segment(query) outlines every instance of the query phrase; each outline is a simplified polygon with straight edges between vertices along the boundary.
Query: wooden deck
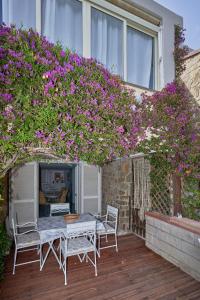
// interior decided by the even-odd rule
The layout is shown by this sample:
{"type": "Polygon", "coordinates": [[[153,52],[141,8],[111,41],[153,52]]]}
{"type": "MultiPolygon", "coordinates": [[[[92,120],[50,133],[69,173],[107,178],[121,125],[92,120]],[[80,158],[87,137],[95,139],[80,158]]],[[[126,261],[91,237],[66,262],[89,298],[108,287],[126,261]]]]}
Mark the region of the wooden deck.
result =
{"type": "MultiPolygon", "coordinates": [[[[101,257],[98,261],[98,276],[94,277],[94,270],[92,266],[88,264],[79,262],[77,258],[72,258],[69,260],[68,285],[64,287],[64,278],[63,274],[59,269],[58,265],[53,255],[50,255],[46,263],[42,272],[40,272],[38,263],[21,266],[16,269],[16,275],[11,275],[13,252],[7,260],[5,278],[1,285],[0,300],[60,300],[67,299],[84,300],[92,299],[96,300],[101,299],[131,299],[135,300],[140,299],[163,299],[168,300],[179,299],[200,299],[200,283],[189,276],[145,247],[144,241],[133,235],[128,235],[119,238],[119,254],[112,249],[103,250],[101,257]]],[[[27,258],[32,252],[20,254],[27,258]]]]}

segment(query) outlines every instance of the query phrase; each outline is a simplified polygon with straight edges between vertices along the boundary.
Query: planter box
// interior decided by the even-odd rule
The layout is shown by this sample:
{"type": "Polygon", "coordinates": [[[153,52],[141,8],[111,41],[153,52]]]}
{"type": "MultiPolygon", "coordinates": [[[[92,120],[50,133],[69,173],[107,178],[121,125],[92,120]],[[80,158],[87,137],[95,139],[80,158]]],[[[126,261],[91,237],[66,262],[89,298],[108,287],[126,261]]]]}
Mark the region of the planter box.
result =
{"type": "Polygon", "coordinates": [[[198,239],[200,238],[200,223],[189,219],[165,216],[161,214],[152,212],[146,212],[146,246],[152,250],[184,271],[196,279],[200,281],[200,243],[198,239]]]}

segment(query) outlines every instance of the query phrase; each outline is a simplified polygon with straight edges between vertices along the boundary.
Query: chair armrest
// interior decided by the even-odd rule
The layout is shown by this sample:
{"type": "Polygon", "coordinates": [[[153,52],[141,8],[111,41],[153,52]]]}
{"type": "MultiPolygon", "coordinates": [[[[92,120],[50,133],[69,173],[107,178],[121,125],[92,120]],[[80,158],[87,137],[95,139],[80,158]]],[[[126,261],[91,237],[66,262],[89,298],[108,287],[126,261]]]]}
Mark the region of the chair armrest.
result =
{"type": "Polygon", "coordinates": [[[106,218],[107,215],[96,214],[92,215],[96,218],[97,218],[101,219],[106,218]]]}
{"type": "Polygon", "coordinates": [[[102,223],[116,223],[116,221],[112,221],[108,220],[106,221],[102,221],[102,223]]]}
{"type": "Polygon", "coordinates": [[[30,230],[20,233],[16,233],[17,236],[23,235],[28,233],[35,232],[39,233],[38,230],[36,230],[32,229],[34,230],[30,230]]]}
{"type": "Polygon", "coordinates": [[[37,228],[37,223],[33,222],[28,222],[18,225],[17,223],[16,227],[20,228],[28,225],[36,226],[37,228]]]}
{"type": "Polygon", "coordinates": [[[110,225],[114,230],[116,227],[116,222],[115,221],[111,221],[107,220],[108,221],[102,221],[103,226],[105,224],[106,224],[110,225]]]}

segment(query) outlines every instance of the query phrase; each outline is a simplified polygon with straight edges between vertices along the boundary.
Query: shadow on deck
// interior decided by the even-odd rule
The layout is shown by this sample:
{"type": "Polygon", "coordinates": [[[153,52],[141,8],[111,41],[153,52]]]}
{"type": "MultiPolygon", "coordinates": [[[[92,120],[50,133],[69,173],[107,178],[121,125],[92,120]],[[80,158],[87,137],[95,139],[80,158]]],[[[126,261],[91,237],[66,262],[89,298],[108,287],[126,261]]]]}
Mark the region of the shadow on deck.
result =
{"type": "MultiPolygon", "coordinates": [[[[49,300],[53,299],[66,300],[72,299],[76,300],[101,299],[134,299],[163,299],[168,300],[179,299],[200,299],[200,283],[145,247],[144,241],[133,235],[119,237],[119,254],[113,249],[102,250],[102,254],[100,259],[98,259],[98,276],[94,277],[94,268],[89,264],[79,262],[77,258],[73,258],[69,259],[68,279],[68,285],[64,287],[64,276],[52,254],[49,257],[42,272],[39,271],[39,264],[36,263],[18,267],[14,276],[12,274],[12,267],[13,253],[8,257],[6,265],[5,279],[1,283],[0,300],[49,300]]],[[[24,258],[30,258],[31,252],[20,254],[24,258]]]]}

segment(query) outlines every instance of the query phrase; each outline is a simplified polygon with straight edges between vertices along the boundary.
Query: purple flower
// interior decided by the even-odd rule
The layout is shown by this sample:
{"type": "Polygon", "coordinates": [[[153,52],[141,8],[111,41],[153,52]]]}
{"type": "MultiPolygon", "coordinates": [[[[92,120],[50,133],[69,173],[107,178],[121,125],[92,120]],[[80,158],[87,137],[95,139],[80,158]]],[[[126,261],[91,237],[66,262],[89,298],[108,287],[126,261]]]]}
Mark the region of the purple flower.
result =
{"type": "Polygon", "coordinates": [[[32,101],[32,105],[35,106],[39,105],[40,104],[40,100],[36,99],[33,99],[32,101]]]}
{"type": "Polygon", "coordinates": [[[171,94],[175,94],[177,90],[175,83],[172,82],[172,83],[167,84],[166,87],[166,91],[171,94]]]}
{"type": "Polygon", "coordinates": [[[73,81],[72,81],[70,85],[70,94],[74,94],[76,90],[76,86],[73,81]]]}
{"type": "Polygon", "coordinates": [[[45,135],[43,131],[39,130],[35,132],[36,137],[40,139],[46,138],[45,137],[45,135]]]}
{"type": "Polygon", "coordinates": [[[70,63],[74,63],[78,66],[81,66],[82,64],[82,58],[80,57],[75,53],[71,54],[70,53],[69,59],[70,63]]]}
{"type": "Polygon", "coordinates": [[[69,140],[69,142],[68,140],[66,144],[67,148],[69,148],[74,144],[74,140],[69,140]]]}
{"type": "Polygon", "coordinates": [[[0,94],[0,97],[2,97],[4,101],[8,102],[8,103],[12,101],[13,99],[13,95],[6,93],[4,94],[0,94]]]}
{"type": "Polygon", "coordinates": [[[72,116],[68,113],[67,112],[65,118],[67,121],[71,121],[72,120],[72,116]]]}
{"type": "Polygon", "coordinates": [[[116,131],[121,134],[123,134],[125,130],[124,130],[123,126],[120,126],[116,128],[116,131]]]}
{"type": "Polygon", "coordinates": [[[60,52],[60,56],[63,57],[67,56],[66,55],[65,51],[61,50],[60,52]]]}

